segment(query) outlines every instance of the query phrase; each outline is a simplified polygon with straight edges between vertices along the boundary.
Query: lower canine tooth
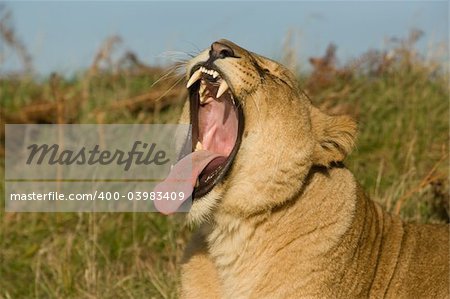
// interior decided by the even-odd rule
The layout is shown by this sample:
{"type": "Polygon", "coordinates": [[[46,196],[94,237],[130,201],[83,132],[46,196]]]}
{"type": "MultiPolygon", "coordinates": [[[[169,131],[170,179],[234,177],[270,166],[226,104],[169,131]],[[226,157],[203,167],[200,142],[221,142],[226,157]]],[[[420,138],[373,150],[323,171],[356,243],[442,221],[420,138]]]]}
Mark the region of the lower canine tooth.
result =
{"type": "Polygon", "coordinates": [[[206,89],[206,85],[202,79],[200,86],[199,91],[200,98],[202,95],[203,95],[206,89]]]}
{"type": "Polygon", "coordinates": [[[221,97],[228,88],[228,85],[225,80],[222,80],[222,81],[218,89],[218,91],[216,97],[217,98],[221,97]]]}
{"type": "Polygon", "coordinates": [[[201,145],[200,141],[198,141],[195,148],[195,151],[200,150],[204,149],[203,148],[202,143],[201,145]]]}

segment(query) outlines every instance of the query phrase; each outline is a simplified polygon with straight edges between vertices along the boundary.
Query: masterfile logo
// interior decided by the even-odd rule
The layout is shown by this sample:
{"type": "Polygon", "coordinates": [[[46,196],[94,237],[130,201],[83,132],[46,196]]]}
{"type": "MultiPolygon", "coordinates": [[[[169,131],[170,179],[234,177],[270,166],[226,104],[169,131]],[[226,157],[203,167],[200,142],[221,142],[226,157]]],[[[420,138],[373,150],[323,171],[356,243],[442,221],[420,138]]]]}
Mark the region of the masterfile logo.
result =
{"type": "Polygon", "coordinates": [[[189,138],[190,125],[41,125],[30,124],[26,125],[6,125],[5,148],[5,211],[55,212],[84,211],[107,211],[111,212],[138,211],[146,212],[155,211],[154,202],[164,200],[182,200],[183,204],[178,211],[187,211],[190,207],[190,200],[186,200],[190,195],[183,194],[183,184],[190,184],[192,164],[188,160],[183,172],[178,174],[174,189],[166,192],[154,192],[155,186],[166,178],[170,171],[172,165],[176,163],[180,157],[182,148],[191,148],[189,138]]]}

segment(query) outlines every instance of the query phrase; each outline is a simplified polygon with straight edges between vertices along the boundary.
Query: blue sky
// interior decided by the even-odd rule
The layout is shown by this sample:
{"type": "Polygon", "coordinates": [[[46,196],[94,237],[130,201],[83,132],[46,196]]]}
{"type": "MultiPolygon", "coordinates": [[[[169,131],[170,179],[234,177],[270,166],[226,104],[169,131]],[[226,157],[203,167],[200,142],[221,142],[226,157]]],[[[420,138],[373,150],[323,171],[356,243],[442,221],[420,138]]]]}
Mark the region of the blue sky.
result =
{"type": "MultiPolygon", "coordinates": [[[[98,2],[6,2],[6,6],[13,14],[12,23],[17,34],[25,43],[32,55],[35,68],[42,74],[56,71],[68,74],[89,65],[102,41],[108,36],[118,34],[123,38],[122,46],[117,49],[119,53],[131,48],[146,63],[167,63],[171,56],[170,51],[192,53],[209,46],[211,42],[222,37],[227,38],[253,51],[274,58],[279,58],[284,40],[289,29],[294,32],[300,60],[305,66],[307,57],[322,55],[329,43],[333,41],[338,47],[338,57],[342,60],[357,56],[370,48],[383,49],[385,37],[405,37],[411,28],[419,28],[426,33],[418,46],[423,50],[431,43],[448,41],[448,23],[449,7],[447,1],[384,2],[378,1],[357,2],[345,1],[236,2],[201,1],[161,2],[102,1],[98,2]]],[[[0,67],[0,72],[20,68],[17,60],[11,51],[3,47],[6,52],[6,63],[0,67]]]]}

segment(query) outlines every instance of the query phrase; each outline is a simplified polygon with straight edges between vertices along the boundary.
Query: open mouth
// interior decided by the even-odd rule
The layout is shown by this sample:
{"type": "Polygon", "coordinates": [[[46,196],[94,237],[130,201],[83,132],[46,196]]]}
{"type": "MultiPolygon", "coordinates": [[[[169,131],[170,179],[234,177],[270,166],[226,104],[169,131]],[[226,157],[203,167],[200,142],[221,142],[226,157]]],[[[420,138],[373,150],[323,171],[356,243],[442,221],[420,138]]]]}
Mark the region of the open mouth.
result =
{"type": "Polygon", "coordinates": [[[190,100],[190,114],[192,126],[192,149],[194,152],[193,156],[201,156],[201,163],[194,159],[194,167],[193,175],[197,177],[192,199],[199,198],[211,191],[214,186],[223,179],[231,165],[237,153],[241,140],[243,129],[243,115],[242,108],[235,99],[232,92],[226,81],[217,70],[207,68],[199,65],[193,71],[187,86],[189,88],[190,100]]]}
{"type": "MultiPolygon", "coordinates": [[[[226,175],[238,151],[241,141],[244,124],[244,118],[241,105],[236,100],[227,82],[218,70],[198,64],[192,70],[187,85],[189,90],[190,110],[190,118],[192,126],[192,138],[184,146],[180,159],[173,167],[168,179],[163,183],[157,186],[154,190],[161,191],[168,190],[170,178],[176,177],[176,173],[182,173],[189,165],[191,180],[189,186],[182,187],[186,197],[192,196],[193,200],[200,198],[212,190],[226,175]]],[[[167,214],[175,212],[181,204],[157,202],[154,204],[160,212],[167,214]]]]}

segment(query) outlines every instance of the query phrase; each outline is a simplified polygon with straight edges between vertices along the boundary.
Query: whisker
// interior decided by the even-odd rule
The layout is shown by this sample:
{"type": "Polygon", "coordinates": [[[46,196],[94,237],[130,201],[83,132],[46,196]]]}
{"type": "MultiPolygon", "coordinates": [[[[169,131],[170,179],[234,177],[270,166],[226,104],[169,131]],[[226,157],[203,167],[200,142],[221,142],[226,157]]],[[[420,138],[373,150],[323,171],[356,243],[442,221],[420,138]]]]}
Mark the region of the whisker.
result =
{"type": "Polygon", "coordinates": [[[157,84],[163,80],[167,79],[174,71],[173,69],[171,70],[170,70],[159,78],[154,82],[153,81],[152,85],[149,87],[152,88],[157,84]]]}
{"type": "Polygon", "coordinates": [[[259,105],[258,105],[256,100],[255,100],[253,96],[252,99],[257,110],[258,118],[257,116],[258,124],[261,125],[261,114],[259,105]]]}
{"type": "MultiPolygon", "coordinates": [[[[157,84],[160,82],[169,78],[171,78],[171,76],[174,72],[176,73],[182,67],[184,67],[184,65],[180,65],[176,64],[170,68],[166,73],[156,80],[150,87],[151,88],[152,88],[157,84]]],[[[174,77],[178,76],[183,74],[175,74],[174,77]]]]}
{"type": "Polygon", "coordinates": [[[173,62],[181,62],[189,60],[187,59],[192,57],[189,53],[181,51],[165,51],[158,55],[157,57],[162,58],[166,58],[173,62]]]}
{"type": "Polygon", "coordinates": [[[156,102],[160,100],[164,97],[177,85],[185,78],[183,76],[179,78],[168,90],[164,92],[161,96],[154,100],[156,102]]]}
{"type": "MultiPolygon", "coordinates": [[[[185,43],[189,45],[195,49],[193,52],[194,52],[193,56],[190,57],[194,57],[198,55],[202,50],[203,49],[200,49],[197,45],[190,41],[184,41],[185,43]]],[[[187,53],[185,54],[191,55],[193,54],[189,54],[187,53]]]]}

